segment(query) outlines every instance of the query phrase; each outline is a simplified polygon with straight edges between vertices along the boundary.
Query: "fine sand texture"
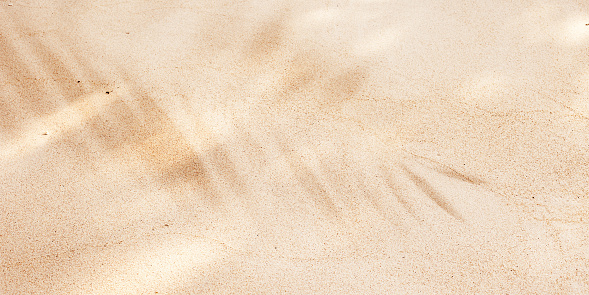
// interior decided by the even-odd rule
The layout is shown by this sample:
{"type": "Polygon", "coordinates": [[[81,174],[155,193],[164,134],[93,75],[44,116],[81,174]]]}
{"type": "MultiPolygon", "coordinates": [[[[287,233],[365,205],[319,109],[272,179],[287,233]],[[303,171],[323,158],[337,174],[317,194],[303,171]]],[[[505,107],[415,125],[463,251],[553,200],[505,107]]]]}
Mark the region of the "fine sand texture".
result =
{"type": "Polygon", "coordinates": [[[133,0],[0,0],[0,294],[589,294],[589,2],[585,0],[389,0],[240,0],[133,0]]]}

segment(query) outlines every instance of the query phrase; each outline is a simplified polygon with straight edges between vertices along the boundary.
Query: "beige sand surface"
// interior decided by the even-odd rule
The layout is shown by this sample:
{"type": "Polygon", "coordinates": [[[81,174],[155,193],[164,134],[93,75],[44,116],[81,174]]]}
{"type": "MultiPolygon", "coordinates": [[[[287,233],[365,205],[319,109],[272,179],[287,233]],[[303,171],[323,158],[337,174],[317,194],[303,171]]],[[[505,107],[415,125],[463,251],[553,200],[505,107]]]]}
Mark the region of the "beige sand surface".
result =
{"type": "Polygon", "coordinates": [[[0,294],[589,294],[589,25],[589,2],[552,0],[492,1],[440,0],[242,1],[0,0],[0,294]]]}

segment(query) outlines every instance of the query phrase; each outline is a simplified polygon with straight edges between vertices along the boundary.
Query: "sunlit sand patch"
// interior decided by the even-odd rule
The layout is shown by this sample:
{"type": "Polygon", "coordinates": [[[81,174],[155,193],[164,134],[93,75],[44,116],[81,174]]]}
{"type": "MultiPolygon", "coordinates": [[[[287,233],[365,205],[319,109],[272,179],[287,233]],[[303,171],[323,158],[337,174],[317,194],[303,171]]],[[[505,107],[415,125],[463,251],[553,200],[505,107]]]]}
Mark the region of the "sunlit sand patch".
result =
{"type": "MultiPolygon", "coordinates": [[[[104,250],[110,252],[113,259],[107,264],[103,266],[103,276],[91,282],[90,290],[86,290],[84,294],[155,294],[153,293],[167,294],[172,290],[183,287],[181,283],[186,283],[210,264],[222,255],[223,249],[218,245],[196,238],[190,238],[178,235],[171,235],[152,239],[148,239],[129,245],[124,241],[121,248],[115,246],[111,249],[104,250]]],[[[89,254],[88,260],[93,260],[94,256],[89,254]]]]}
{"type": "Polygon", "coordinates": [[[396,30],[391,28],[371,35],[364,40],[360,43],[356,45],[355,53],[360,56],[371,56],[376,53],[376,54],[383,53],[391,47],[399,42],[401,34],[400,32],[396,30]]]}
{"type": "Polygon", "coordinates": [[[216,135],[220,139],[229,137],[234,131],[235,127],[232,123],[232,121],[230,117],[220,112],[216,111],[208,111],[202,114],[202,121],[208,126],[212,133],[216,135]]]}
{"type": "Polygon", "coordinates": [[[506,98],[509,88],[507,79],[501,75],[493,73],[489,73],[475,78],[468,82],[459,90],[461,95],[466,103],[491,111],[496,111],[499,106],[504,107],[510,98],[506,98]]]}
{"type": "Polygon", "coordinates": [[[545,3],[546,4],[534,6],[524,11],[523,16],[524,22],[518,25],[522,27],[526,33],[527,40],[533,42],[554,42],[562,46],[580,46],[589,41],[589,26],[585,25],[589,22],[589,15],[577,13],[562,17],[560,14],[563,9],[557,5],[545,3]]]}
{"type": "Polygon", "coordinates": [[[80,98],[73,103],[50,115],[30,123],[24,128],[25,132],[20,137],[13,140],[0,149],[0,159],[7,159],[22,156],[32,152],[46,144],[51,138],[59,136],[81,126],[90,119],[96,116],[105,108],[117,99],[117,94],[105,91],[96,92],[80,98]]]}
{"type": "Polygon", "coordinates": [[[589,15],[575,15],[577,16],[572,16],[562,23],[559,30],[560,31],[558,35],[562,38],[562,42],[568,45],[575,46],[586,44],[589,42],[589,26],[587,25],[589,22],[589,15]]]}
{"type": "Polygon", "coordinates": [[[316,9],[306,14],[300,19],[301,25],[306,26],[316,25],[320,23],[324,25],[328,24],[336,20],[341,16],[341,12],[337,9],[333,8],[326,8],[324,9],[316,9]]]}

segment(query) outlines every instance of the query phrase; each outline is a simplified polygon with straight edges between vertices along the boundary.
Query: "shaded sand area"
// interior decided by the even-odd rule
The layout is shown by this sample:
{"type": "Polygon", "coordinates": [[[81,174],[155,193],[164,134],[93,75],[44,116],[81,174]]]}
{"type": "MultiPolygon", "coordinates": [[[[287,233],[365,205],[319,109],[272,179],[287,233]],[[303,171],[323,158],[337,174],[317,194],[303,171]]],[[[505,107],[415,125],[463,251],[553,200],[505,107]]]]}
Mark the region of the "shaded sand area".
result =
{"type": "Polygon", "coordinates": [[[589,4],[585,1],[380,1],[376,0],[320,1],[70,1],[0,0],[0,294],[589,294],[589,4]]]}

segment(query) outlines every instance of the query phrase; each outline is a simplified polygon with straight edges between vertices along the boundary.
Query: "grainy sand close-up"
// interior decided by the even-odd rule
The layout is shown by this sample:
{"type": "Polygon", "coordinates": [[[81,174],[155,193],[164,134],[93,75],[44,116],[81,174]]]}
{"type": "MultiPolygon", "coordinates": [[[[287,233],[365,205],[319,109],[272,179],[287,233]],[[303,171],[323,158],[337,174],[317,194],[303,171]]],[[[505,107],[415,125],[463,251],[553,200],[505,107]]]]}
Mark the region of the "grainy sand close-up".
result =
{"type": "Polygon", "coordinates": [[[0,0],[0,294],[589,294],[589,1],[573,0],[470,1],[462,0],[323,0],[319,1],[103,0],[0,0]]]}

